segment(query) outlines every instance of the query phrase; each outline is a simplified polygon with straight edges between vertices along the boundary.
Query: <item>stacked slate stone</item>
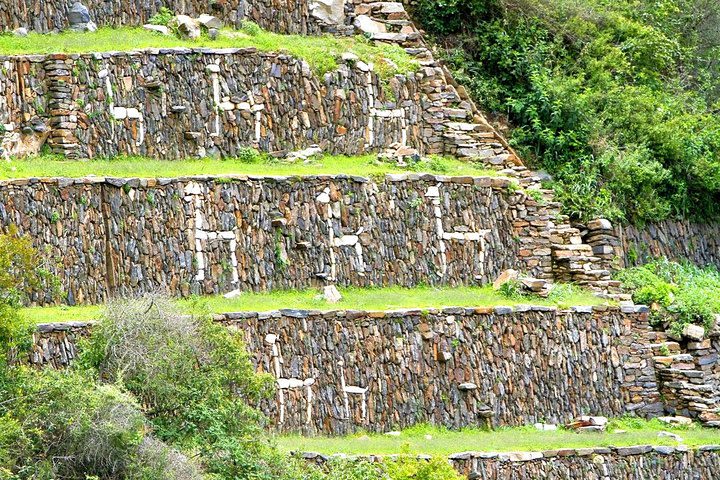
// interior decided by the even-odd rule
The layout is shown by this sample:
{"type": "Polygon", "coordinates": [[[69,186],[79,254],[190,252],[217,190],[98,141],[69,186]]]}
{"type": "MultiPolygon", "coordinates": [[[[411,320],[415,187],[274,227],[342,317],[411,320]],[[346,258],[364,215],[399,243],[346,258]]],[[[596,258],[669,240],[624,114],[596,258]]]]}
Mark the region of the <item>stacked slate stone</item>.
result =
{"type": "Polygon", "coordinates": [[[72,81],[72,70],[73,62],[65,55],[48,55],[44,63],[45,73],[48,79],[48,96],[49,124],[51,132],[48,142],[54,153],[61,154],[69,158],[77,158],[79,145],[74,133],[78,126],[78,118],[76,110],[76,104],[73,98],[72,81]]]}
{"type": "Polygon", "coordinates": [[[34,365],[48,365],[58,369],[68,367],[78,356],[77,346],[80,339],[89,335],[91,322],[63,322],[65,323],[44,324],[38,325],[37,330],[33,337],[33,348],[29,355],[29,362],[34,365]]]}
{"type": "MultiPolygon", "coordinates": [[[[640,416],[656,417],[665,413],[665,407],[664,400],[659,389],[655,358],[661,348],[675,353],[679,351],[679,344],[672,342],[668,342],[665,333],[655,332],[649,324],[647,308],[643,308],[645,313],[633,318],[633,334],[635,338],[630,344],[624,364],[624,374],[622,382],[627,411],[640,416]]],[[[622,307],[624,312],[633,312],[637,307],[622,307]]]]}
{"type": "Polygon", "coordinates": [[[669,219],[661,222],[640,227],[631,225],[627,226],[618,226],[614,233],[621,246],[621,252],[620,259],[623,267],[627,267],[645,263],[649,260],[660,257],[665,257],[669,259],[687,259],[699,266],[714,265],[720,268],[720,224],[696,223],[686,220],[679,220],[669,219]]]}
{"type": "Polygon", "coordinates": [[[470,452],[450,456],[450,462],[460,473],[473,480],[543,479],[628,480],[651,479],[664,479],[683,480],[716,478],[720,467],[720,447],[711,445],[692,450],[683,445],[677,447],[641,445],[626,447],[608,447],[550,450],[539,452],[498,453],[470,452]]]}
{"type": "Polygon", "coordinates": [[[720,417],[717,413],[720,403],[720,392],[718,378],[718,353],[710,337],[706,339],[703,327],[688,324],[684,330],[683,335],[684,353],[666,354],[678,351],[675,349],[661,348],[661,352],[655,351],[659,355],[654,358],[660,383],[660,391],[664,398],[669,413],[698,418],[708,426],[720,426],[720,417]]]}

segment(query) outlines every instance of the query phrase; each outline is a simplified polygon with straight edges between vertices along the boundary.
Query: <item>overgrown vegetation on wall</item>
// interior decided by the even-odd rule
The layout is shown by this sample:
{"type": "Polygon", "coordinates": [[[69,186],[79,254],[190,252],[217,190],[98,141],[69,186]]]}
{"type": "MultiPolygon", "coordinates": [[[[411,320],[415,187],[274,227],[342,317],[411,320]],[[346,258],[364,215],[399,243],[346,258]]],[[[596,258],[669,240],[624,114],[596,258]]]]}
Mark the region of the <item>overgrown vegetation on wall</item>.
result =
{"type": "Polygon", "coordinates": [[[651,306],[653,319],[656,325],[667,328],[676,335],[681,335],[684,327],[689,324],[698,324],[710,329],[715,325],[715,314],[720,313],[720,272],[713,267],[701,268],[689,263],[678,263],[660,259],[643,266],[628,269],[619,273],[618,277],[624,284],[625,288],[633,293],[633,300],[637,303],[651,306]]]}
{"type": "Polygon", "coordinates": [[[418,0],[414,16],[445,50],[445,56],[460,82],[468,86],[483,109],[492,113],[499,123],[510,122],[512,143],[531,166],[548,170],[555,178],[555,190],[569,214],[582,219],[604,216],[613,220],[652,221],[675,215],[707,219],[720,217],[720,2],[716,0],[650,0],[607,2],[600,0],[418,0]]]}

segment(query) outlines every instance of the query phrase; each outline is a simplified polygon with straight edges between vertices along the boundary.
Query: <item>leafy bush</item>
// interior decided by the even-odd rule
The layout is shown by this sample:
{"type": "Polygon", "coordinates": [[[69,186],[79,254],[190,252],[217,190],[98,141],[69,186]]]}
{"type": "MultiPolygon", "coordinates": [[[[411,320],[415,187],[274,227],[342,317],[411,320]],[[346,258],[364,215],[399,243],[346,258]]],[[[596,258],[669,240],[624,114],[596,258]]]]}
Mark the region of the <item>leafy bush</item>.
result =
{"type": "Polygon", "coordinates": [[[241,25],[240,30],[247,35],[255,37],[262,33],[262,28],[256,23],[252,21],[248,20],[244,20],[241,25]]]}
{"type": "Polygon", "coordinates": [[[457,473],[446,459],[435,457],[429,461],[420,461],[417,459],[409,457],[401,457],[395,462],[387,462],[385,466],[388,475],[391,480],[461,480],[465,478],[457,473]]]}
{"type": "Polygon", "coordinates": [[[4,456],[2,466],[19,474],[19,478],[50,478],[55,475],[70,479],[83,478],[86,473],[110,479],[119,478],[132,466],[138,446],[144,434],[144,418],[134,400],[113,386],[96,387],[87,376],[74,372],[58,372],[51,370],[40,372],[15,367],[12,383],[5,383],[2,393],[6,400],[0,410],[4,423],[11,426],[9,435],[3,435],[0,451],[7,452],[4,456]]]}
{"type": "Polygon", "coordinates": [[[168,26],[170,22],[175,16],[174,12],[166,7],[161,7],[158,12],[149,19],[147,23],[154,25],[168,26]]]}
{"type": "Polygon", "coordinates": [[[238,150],[237,157],[241,162],[250,164],[262,162],[264,156],[257,150],[251,147],[242,147],[238,150]]]}
{"type": "Polygon", "coordinates": [[[622,281],[626,289],[632,293],[635,302],[653,306],[655,316],[676,334],[680,333],[686,324],[701,324],[710,329],[715,321],[715,314],[720,313],[720,272],[711,267],[703,269],[687,263],[672,262],[663,259],[654,261],[644,266],[631,268],[620,272],[618,279],[622,281]]]}
{"type": "Polygon", "coordinates": [[[442,52],[460,82],[466,84],[482,107],[499,123],[512,125],[510,141],[529,164],[549,171],[555,178],[554,189],[570,215],[582,219],[601,216],[614,220],[653,221],[677,215],[707,219],[720,216],[720,118],[716,114],[720,99],[719,63],[720,35],[717,25],[720,0],[647,0],[618,2],[554,0],[419,0],[414,15],[444,48],[442,52]]]}

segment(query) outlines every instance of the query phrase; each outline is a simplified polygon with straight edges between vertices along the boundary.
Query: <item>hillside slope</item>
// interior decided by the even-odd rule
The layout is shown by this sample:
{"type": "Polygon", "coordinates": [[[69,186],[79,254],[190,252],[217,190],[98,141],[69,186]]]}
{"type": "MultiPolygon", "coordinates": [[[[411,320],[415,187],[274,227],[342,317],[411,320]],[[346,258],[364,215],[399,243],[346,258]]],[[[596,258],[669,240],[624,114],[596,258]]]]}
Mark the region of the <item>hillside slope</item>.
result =
{"type": "Polygon", "coordinates": [[[638,222],[655,221],[674,216],[706,220],[720,216],[720,91],[720,2],[716,0],[647,0],[608,2],[600,0],[450,0],[446,1],[420,0],[414,2],[414,17],[440,47],[460,83],[468,85],[481,108],[491,113],[498,124],[511,124],[510,140],[530,166],[547,169],[556,179],[555,189],[569,214],[577,218],[601,217],[638,222]]]}

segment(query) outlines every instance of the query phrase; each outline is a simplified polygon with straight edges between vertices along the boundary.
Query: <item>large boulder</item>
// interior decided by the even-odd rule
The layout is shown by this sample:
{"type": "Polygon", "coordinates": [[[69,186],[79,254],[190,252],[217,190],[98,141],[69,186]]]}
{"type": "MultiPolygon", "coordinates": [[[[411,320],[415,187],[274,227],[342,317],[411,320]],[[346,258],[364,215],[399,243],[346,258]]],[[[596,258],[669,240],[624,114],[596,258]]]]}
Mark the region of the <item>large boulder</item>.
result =
{"type": "Polygon", "coordinates": [[[367,15],[360,15],[355,18],[354,22],[354,26],[363,33],[368,34],[387,33],[387,29],[385,24],[376,21],[367,15]]]}
{"type": "Polygon", "coordinates": [[[177,15],[170,21],[169,26],[176,29],[178,33],[182,38],[194,40],[200,37],[202,33],[200,23],[191,17],[186,15],[177,15]]]}
{"type": "Polygon", "coordinates": [[[340,25],[345,23],[345,0],[312,0],[310,3],[310,11],[312,16],[327,24],[334,25],[340,25]]]}
{"type": "Polygon", "coordinates": [[[85,5],[78,1],[76,1],[73,5],[68,13],[68,20],[70,29],[77,32],[92,32],[97,30],[96,24],[92,21],[89,10],[85,5]]]}
{"type": "Polygon", "coordinates": [[[200,24],[207,29],[220,29],[224,26],[222,21],[218,17],[206,14],[202,14],[196,19],[200,24]]]}
{"type": "Polygon", "coordinates": [[[68,20],[71,26],[79,24],[85,24],[91,21],[90,13],[88,8],[80,2],[78,1],[73,4],[73,5],[68,13],[68,20]]]}

